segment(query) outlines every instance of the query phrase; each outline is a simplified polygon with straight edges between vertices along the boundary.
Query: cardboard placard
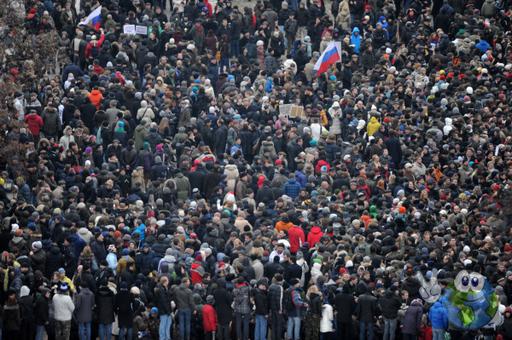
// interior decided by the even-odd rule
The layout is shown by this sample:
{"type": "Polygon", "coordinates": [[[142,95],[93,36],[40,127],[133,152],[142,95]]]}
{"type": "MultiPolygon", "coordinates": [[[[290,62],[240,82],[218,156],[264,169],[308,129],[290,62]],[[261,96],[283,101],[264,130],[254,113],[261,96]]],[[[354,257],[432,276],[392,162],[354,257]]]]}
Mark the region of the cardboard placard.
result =
{"type": "Polygon", "coordinates": [[[290,117],[291,110],[293,105],[291,104],[281,104],[283,105],[279,105],[279,114],[282,115],[287,116],[285,117],[296,118],[291,116],[290,117]]]}
{"type": "Polygon", "coordinates": [[[123,26],[123,33],[129,35],[135,35],[136,33],[136,27],[135,25],[127,24],[123,26]]]}
{"type": "Polygon", "coordinates": [[[301,118],[306,118],[306,114],[303,106],[296,105],[292,105],[289,117],[292,118],[296,118],[294,117],[301,118]]]}
{"type": "Polygon", "coordinates": [[[145,26],[141,26],[137,25],[135,28],[136,34],[147,35],[148,33],[148,28],[145,26]]]}

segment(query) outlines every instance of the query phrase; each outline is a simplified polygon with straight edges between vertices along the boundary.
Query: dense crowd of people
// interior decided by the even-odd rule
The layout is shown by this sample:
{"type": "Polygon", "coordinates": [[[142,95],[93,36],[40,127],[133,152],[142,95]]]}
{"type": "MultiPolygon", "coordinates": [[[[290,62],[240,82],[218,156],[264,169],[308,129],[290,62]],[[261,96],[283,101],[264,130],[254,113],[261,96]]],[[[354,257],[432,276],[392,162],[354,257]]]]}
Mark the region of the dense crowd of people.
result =
{"type": "Polygon", "coordinates": [[[41,77],[29,77],[31,63],[5,50],[1,78],[11,86],[1,107],[3,161],[0,165],[0,269],[1,338],[6,339],[161,339],[315,340],[322,339],[512,339],[512,122],[510,108],[512,69],[511,3],[506,0],[411,0],[257,1],[241,6],[228,0],[101,0],[24,0],[23,27],[9,26],[3,44],[13,45],[21,32],[34,42],[56,35],[55,48],[41,77]],[[421,287],[435,275],[443,291],[461,270],[483,274],[499,296],[504,323],[473,330],[456,329],[448,320],[448,312],[442,303],[422,300],[421,287]],[[331,41],[342,41],[341,60],[319,75],[315,63],[331,41]],[[100,28],[78,23],[101,4],[100,28]],[[126,30],[125,24],[143,28],[135,35],[126,30]]]}

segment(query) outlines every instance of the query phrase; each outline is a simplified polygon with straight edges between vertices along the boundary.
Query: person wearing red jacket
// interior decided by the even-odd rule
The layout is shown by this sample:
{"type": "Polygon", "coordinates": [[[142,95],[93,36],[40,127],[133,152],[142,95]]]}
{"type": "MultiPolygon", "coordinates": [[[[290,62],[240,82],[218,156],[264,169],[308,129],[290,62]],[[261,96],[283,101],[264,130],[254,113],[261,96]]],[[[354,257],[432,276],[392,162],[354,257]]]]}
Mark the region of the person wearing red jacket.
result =
{"type": "Polygon", "coordinates": [[[103,29],[100,29],[101,33],[100,38],[98,41],[96,35],[93,35],[90,42],[86,44],[85,51],[85,56],[87,60],[97,58],[100,52],[101,47],[105,39],[105,35],[104,34],[103,29]]]}
{"type": "Polygon", "coordinates": [[[99,89],[98,87],[94,87],[93,89],[88,96],[90,102],[99,110],[99,109],[104,98],[102,93],[99,89]]]}
{"type": "Polygon", "coordinates": [[[288,236],[290,244],[290,253],[295,254],[299,249],[305,241],[305,235],[303,230],[300,226],[294,225],[288,230],[288,236]]]}
{"type": "Polygon", "coordinates": [[[203,277],[205,273],[205,271],[202,265],[203,260],[201,255],[197,255],[194,262],[192,263],[190,271],[191,273],[190,277],[191,279],[191,283],[194,285],[202,282],[203,277]]]}
{"type": "Polygon", "coordinates": [[[314,247],[315,247],[316,243],[320,242],[321,237],[323,236],[323,233],[320,227],[318,226],[313,226],[308,234],[307,239],[307,241],[309,244],[310,249],[314,247]]]}
{"type": "Polygon", "coordinates": [[[29,130],[33,136],[35,140],[38,140],[40,133],[41,130],[44,124],[44,122],[42,118],[37,114],[36,110],[30,110],[29,114],[25,116],[25,122],[27,125],[29,130]]]}
{"type": "Polygon", "coordinates": [[[206,298],[206,304],[204,304],[202,310],[203,326],[205,335],[205,339],[210,340],[215,340],[215,334],[217,327],[217,314],[215,308],[213,307],[214,299],[213,295],[208,295],[206,298]]]}

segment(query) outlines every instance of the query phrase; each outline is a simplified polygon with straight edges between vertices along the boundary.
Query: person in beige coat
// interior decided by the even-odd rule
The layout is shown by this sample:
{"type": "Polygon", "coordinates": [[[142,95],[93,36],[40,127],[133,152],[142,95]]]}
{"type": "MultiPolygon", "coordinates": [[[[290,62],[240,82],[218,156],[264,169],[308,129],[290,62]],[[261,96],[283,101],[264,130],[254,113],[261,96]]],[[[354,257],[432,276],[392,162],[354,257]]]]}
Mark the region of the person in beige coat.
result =
{"type": "Polygon", "coordinates": [[[235,190],[236,181],[239,180],[239,172],[237,166],[234,164],[227,164],[224,169],[224,175],[226,176],[227,190],[229,192],[234,192],[235,190]]]}
{"type": "Polygon", "coordinates": [[[348,0],[342,0],[339,5],[338,14],[336,18],[336,24],[340,27],[345,31],[350,31],[351,27],[351,20],[349,4],[348,0]]]}

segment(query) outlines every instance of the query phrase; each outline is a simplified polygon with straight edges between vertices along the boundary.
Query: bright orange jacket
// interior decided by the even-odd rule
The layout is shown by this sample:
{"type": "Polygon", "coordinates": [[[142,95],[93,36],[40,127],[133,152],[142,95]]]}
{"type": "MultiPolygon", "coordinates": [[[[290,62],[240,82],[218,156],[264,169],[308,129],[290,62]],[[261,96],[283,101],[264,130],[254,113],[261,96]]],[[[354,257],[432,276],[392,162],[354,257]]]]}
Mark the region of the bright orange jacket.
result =
{"type": "Polygon", "coordinates": [[[93,89],[90,93],[88,97],[91,103],[98,109],[100,108],[102,100],[103,100],[103,96],[101,92],[102,91],[96,90],[98,89],[93,89]]]}

